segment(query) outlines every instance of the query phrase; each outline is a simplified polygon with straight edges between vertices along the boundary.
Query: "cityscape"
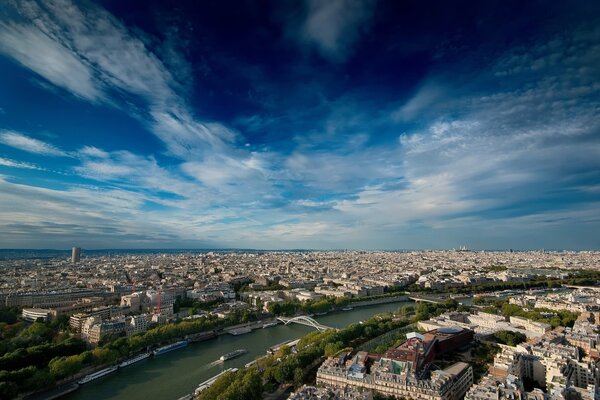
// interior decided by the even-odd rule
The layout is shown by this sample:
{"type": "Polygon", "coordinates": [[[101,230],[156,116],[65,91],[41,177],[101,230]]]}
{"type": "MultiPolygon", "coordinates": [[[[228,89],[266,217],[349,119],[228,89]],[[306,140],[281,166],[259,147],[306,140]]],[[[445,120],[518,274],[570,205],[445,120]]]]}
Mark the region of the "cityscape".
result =
{"type": "Polygon", "coordinates": [[[567,1],[213,0],[7,0],[0,2],[0,400],[600,400],[600,1],[567,1]]]}
{"type": "Polygon", "coordinates": [[[113,385],[111,378],[179,358],[195,347],[215,345],[223,354],[199,352],[193,358],[196,378],[175,385],[170,383],[171,367],[164,370],[139,393],[140,398],[164,390],[175,399],[210,399],[225,393],[232,398],[282,398],[299,399],[328,398],[365,399],[393,397],[411,399],[570,398],[597,399],[600,375],[600,286],[600,252],[544,251],[473,251],[463,248],[441,251],[256,251],[96,252],[92,256],[75,246],[69,254],[15,257],[3,259],[0,298],[3,308],[3,396],[24,394],[29,398],[123,398],[131,395],[119,393],[111,395],[101,388],[113,385]]]}

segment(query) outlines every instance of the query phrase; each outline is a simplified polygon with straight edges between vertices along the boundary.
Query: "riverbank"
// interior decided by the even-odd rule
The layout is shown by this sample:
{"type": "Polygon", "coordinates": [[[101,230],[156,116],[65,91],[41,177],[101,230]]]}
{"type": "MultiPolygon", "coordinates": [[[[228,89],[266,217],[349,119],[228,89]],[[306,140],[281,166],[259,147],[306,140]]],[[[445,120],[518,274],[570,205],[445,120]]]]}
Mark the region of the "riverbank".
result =
{"type": "Polygon", "coordinates": [[[370,300],[352,302],[348,305],[351,307],[357,307],[370,306],[375,305],[409,301],[408,295],[398,295],[396,296],[388,297],[384,297],[376,299],[370,300]]]}
{"type": "MultiPolygon", "coordinates": [[[[207,380],[228,368],[241,368],[246,364],[267,354],[269,348],[289,340],[295,340],[314,330],[309,327],[296,324],[285,325],[279,324],[265,329],[255,329],[249,333],[242,335],[219,334],[214,339],[192,344],[185,348],[168,353],[156,358],[152,358],[82,386],[76,391],[65,396],[64,400],[146,400],[150,398],[170,399],[174,400],[193,392],[199,383],[207,380]],[[223,363],[218,361],[219,357],[236,349],[247,349],[248,353],[223,363]]],[[[326,315],[313,317],[320,322],[328,326],[341,327],[368,319],[375,314],[395,311],[404,304],[394,302],[385,304],[358,307],[350,311],[340,312],[332,312],[326,315]]],[[[405,304],[415,304],[409,301],[405,304]]]]}
{"type": "MultiPolygon", "coordinates": [[[[264,325],[277,323],[277,319],[270,315],[256,321],[224,327],[220,329],[195,333],[172,339],[167,342],[160,343],[153,347],[163,345],[185,339],[193,343],[207,341],[211,341],[223,335],[228,336],[237,334],[240,336],[245,336],[256,330],[263,329],[264,325]]],[[[22,398],[36,400],[39,398],[47,398],[43,394],[58,392],[63,388],[63,394],[67,394],[74,390],[70,385],[76,384],[81,378],[87,375],[111,366],[106,364],[92,367],[88,367],[71,377],[62,381],[55,387],[38,392],[25,394],[22,398]]],[[[344,308],[334,309],[324,313],[320,313],[316,318],[333,315],[337,313],[348,313],[347,308],[360,308],[377,306],[403,302],[407,301],[406,295],[395,295],[393,296],[385,296],[372,299],[354,301],[344,308]]],[[[141,353],[132,353],[126,358],[118,360],[114,365],[118,365],[121,361],[132,358],[149,350],[147,347],[141,353]]],[[[271,325],[266,330],[274,328],[278,325],[271,325]]]]}

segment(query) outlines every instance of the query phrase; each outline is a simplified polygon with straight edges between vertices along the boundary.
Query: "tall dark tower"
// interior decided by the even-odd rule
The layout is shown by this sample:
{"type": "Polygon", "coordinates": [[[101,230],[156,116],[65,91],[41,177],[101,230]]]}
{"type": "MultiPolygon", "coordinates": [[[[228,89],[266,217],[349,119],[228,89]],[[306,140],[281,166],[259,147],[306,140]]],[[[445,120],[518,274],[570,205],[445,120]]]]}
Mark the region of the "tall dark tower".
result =
{"type": "Polygon", "coordinates": [[[72,250],[71,262],[74,263],[78,263],[80,260],[81,248],[77,247],[73,247],[72,250]]]}

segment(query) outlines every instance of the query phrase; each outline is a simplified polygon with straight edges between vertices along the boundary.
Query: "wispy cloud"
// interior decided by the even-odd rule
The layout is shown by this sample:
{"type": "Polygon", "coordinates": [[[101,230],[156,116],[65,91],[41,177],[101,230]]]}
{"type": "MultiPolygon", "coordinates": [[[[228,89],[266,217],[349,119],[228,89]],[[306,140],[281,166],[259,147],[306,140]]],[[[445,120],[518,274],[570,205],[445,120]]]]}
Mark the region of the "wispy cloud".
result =
{"type": "Polygon", "coordinates": [[[2,157],[0,157],[0,166],[1,166],[24,169],[39,170],[43,170],[43,168],[31,163],[16,161],[2,157]]]}
{"type": "MultiPolygon", "coordinates": [[[[201,156],[205,153],[229,151],[229,144],[235,137],[233,131],[216,122],[207,123],[197,119],[191,111],[185,99],[174,90],[181,87],[158,57],[146,45],[144,41],[133,34],[118,20],[98,6],[87,4],[85,10],[68,0],[55,0],[46,2],[24,1],[16,4],[16,10],[26,22],[11,22],[0,24],[0,50],[54,84],[90,101],[103,101],[138,115],[144,124],[165,143],[169,151],[177,157],[188,158],[201,156]],[[142,108],[130,109],[131,102],[123,101],[123,95],[134,96],[142,100],[142,108]]],[[[177,63],[180,70],[185,60],[178,58],[177,63]]]]}
{"type": "Polygon", "coordinates": [[[309,0],[305,2],[306,12],[304,20],[300,22],[297,32],[293,34],[298,41],[314,46],[323,57],[335,62],[342,62],[351,55],[354,46],[357,41],[368,29],[374,13],[375,1],[371,0],[335,0],[329,1],[309,0]]]}
{"type": "Polygon", "coordinates": [[[0,143],[21,150],[32,153],[48,156],[68,156],[68,153],[51,144],[42,141],[13,131],[0,131],[0,143]]]}
{"type": "Polygon", "coordinates": [[[0,52],[8,54],[24,66],[35,71],[53,84],[66,89],[75,95],[91,101],[97,101],[103,96],[88,65],[78,57],[69,49],[53,39],[44,32],[27,26],[14,23],[0,23],[0,52]]]}

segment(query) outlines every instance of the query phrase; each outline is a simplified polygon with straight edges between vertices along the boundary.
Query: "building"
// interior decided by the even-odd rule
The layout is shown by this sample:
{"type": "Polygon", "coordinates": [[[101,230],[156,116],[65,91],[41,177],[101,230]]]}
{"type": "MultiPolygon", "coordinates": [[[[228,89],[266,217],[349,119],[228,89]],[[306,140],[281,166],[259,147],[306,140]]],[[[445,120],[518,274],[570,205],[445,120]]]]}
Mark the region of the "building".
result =
{"type": "Polygon", "coordinates": [[[542,335],[551,330],[551,325],[546,323],[534,321],[523,317],[511,316],[509,320],[512,325],[516,327],[522,327],[524,330],[542,335]]]}
{"type": "Polygon", "coordinates": [[[338,388],[317,388],[317,387],[305,385],[289,395],[288,400],[372,400],[373,397],[370,391],[362,392],[352,387],[338,388]]]}
{"type": "Polygon", "coordinates": [[[474,313],[460,312],[448,312],[426,321],[419,321],[418,327],[422,329],[431,330],[442,327],[459,327],[467,329],[474,330],[477,335],[486,336],[501,330],[510,331],[521,333],[530,338],[539,338],[547,332],[551,330],[551,326],[545,323],[534,321],[524,318],[511,316],[509,321],[503,316],[479,311],[474,313]]]}
{"type": "Polygon", "coordinates": [[[83,325],[88,318],[92,317],[96,317],[100,320],[104,320],[112,318],[118,316],[122,314],[121,308],[114,306],[105,306],[103,307],[98,307],[94,308],[87,312],[83,313],[76,313],[70,316],[69,322],[69,326],[76,332],[81,333],[82,331],[83,325]]]}
{"type": "Polygon", "coordinates": [[[138,292],[127,295],[121,296],[121,299],[120,303],[121,307],[125,307],[129,308],[133,312],[144,312],[144,305],[148,306],[142,302],[148,303],[146,296],[142,296],[142,294],[138,292]]]}
{"type": "Polygon", "coordinates": [[[322,364],[317,373],[317,384],[337,388],[353,387],[358,389],[374,391],[387,396],[404,397],[408,399],[447,400],[457,400],[462,398],[473,382],[473,371],[469,364],[458,362],[443,370],[435,369],[433,361],[437,356],[459,348],[471,342],[473,338],[473,331],[459,328],[443,328],[422,334],[409,333],[405,342],[397,347],[388,349],[383,356],[369,354],[365,352],[359,352],[353,357],[349,357],[347,352],[337,357],[328,359],[322,364]]]}
{"type": "Polygon", "coordinates": [[[502,352],[496,355],[488,374],[476,385],[472,387],[464,399],[472,400],[529,399],[550,399],[554,400],[567,399],[596,399],[600,398],[598,391],[600,384],[600,368],[594,361],[582,362],[579,348],[569,344],[566,338],[564,329],[556,329],[533,341],[513,347],[501,345],[502,352]],[[534,383],[539,387],[546,387],[546,394],[537,389],[530,392],[526,391],[523,383],[527,380],[534,383]]]}
{"type": "Polygon", "coordinates": [[[82,338],[87,342],[93,345],[98,344],[106,335],[119,335],[125,333],[127,328],[127,324],[124,318],[122,318],[111,320],[102,320],[98,317],[89,317],[84,323],[82,329],[82,338]]]}
{"type": "Polygon", "coordinates": [[[45,321],[49,320],[51,315],[50,311],[46,309],[36,308],[23,308],[22,312],[22,316],[23,320],[30,322],[35,322],[41,319],[41,321],[45,321]]]}
{"type": "Polygon", "coordinates": [[[149,325],[148,315],[141,314],[143,315],[137,315],[131,317],[128,325],[126,331],[127,336],[135,335],[135,334],[144,332],[148,329],[149,325]]]}
{"type": "Polygon", "coordinates": [[[48,308],[65,307],[73,305],[74,303],[84,301],[84,299],[98,297],[106,300],[110,299],[113,295],[101,289],[78,289],[59,290],[46,292],[22,293],[12,293],[7,295],[4,300],[5,307],[31,307],[48,308]]]}
{"type": "Polygon", "coordinates": [[[77,247],[73,247],[72,249],[71,262],[74,263],[78,263],[80,260],[81,248],[77,247]]]}

